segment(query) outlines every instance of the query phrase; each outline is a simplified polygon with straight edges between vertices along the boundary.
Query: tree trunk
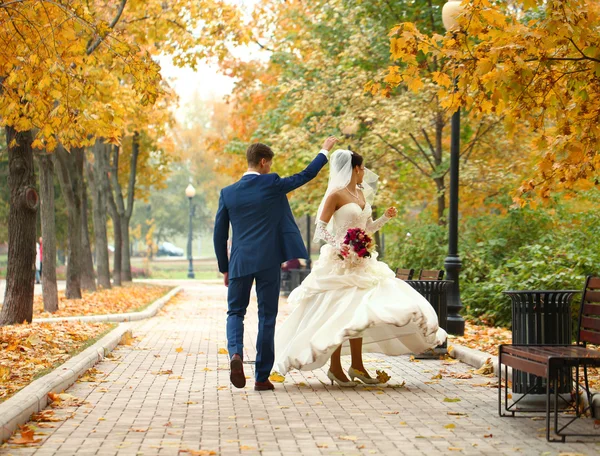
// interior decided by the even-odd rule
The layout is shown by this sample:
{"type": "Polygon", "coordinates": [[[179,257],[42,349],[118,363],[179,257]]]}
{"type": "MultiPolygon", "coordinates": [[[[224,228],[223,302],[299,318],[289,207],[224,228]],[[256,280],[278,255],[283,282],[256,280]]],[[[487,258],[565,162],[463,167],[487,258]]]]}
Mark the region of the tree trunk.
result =
{"type": "Polygon", "coordinates": [[[445,215],[446,203],[446,195],[444,177],[434,178],[437,190],[437,215],[438,225],[445,226],[447,222],[445,215]]]}
{"type": "Polygon", "coordinates": [[[43,246],[42,265],[42,285],[44,309],[46,312],[55,313],[58,309],[58,296],[56,276],[56,232],[55,215],[54,192],[54,164],[52,156],[44,153],[38,155],[38,161],[40,169],[41,225],[43,246]]]}
{"type": "Polygon", "coordinates": [[[122,253],[121,273],[122,281],[132,281],[130,248],[129,231],[129,223],[130,219],[127,215],[121,217],[122,253]]]}
{"type": "MultiPolygon", "coordinates": [[[[437,190],[437,220],[439,225],[445,226],[447,222],[445,215],[444,215],[446,207],[446,190],[444,176],[434,178],[437,190]]],[[[436,130],[436,134],[434,160],[435,165],[438,170],[442,163],[443,149],[442,143],[443,137],[443,131],[445,124],[444,117],[444,113],[438,111],[436,118],[436,124],[435,122],[436,130]]]]}
{"type": "MultiPolygon", "coordinates": [[[[82,288],[88,291],[96,291],[96,284],[94,266],[89,231],[88,208],[88,191],[87,184],[83,176],[83,169],[82,171],[82,211],[81,215],[82,229],[82,252],[81,265],[82,269],[81,278],[81,284],[82,288]]],[[[84,163],[85,165],[85,150],[83,153],[84,163]]]]}
{"type": "Polygon", "coordinates": [[[63,195],[67,206],[68,218],[67,273],[66,295],[67,299],[81,299],[81,266],[82,246],[81,235],[82,231],[81,226],[81,219],[82,199],[81,184],[82,176],[79,170],[79,164],[83,165],[83,148],[75,148],[69,153],[63,147],[59,145],[56,150],[56,154],[59,172],[59,179],[63,195]]]}
{"type": "Polygon", "coordinates": [[[116,173],[115,169],[118,169],[118,150],[113,160],[113,164],[110,166],[109,159],[111,145],[106,145],[104,160],[108,164],[102,176],[103,180],[104,190],[107,197],[108,210],[113,223],[114,250],[113,259],[113,282],[115,286],[122,286],[121,275],[121,258],[122,246],[121,221],[118,209],[115,200],[112,186],[113,177],[116,173]]]}
{"type": "Polygon", "coordinates": [[[107,231],[106,204],[106,193],[103,186],[103,173],[105,173],[105,168],[103,159],[104,151],[104,145],[101,140],[97,140],[93,148],[94,158],[94,164],[86,163],[86,167],[88,179],[90,186],[93,204],[93,221],[95,238],[96,256],[96,263],[98,278],[98,286],[101,288],[111,288],[107,231]]]}
{"type": "MultiPolygon", "coordinates": [[[[140,144],[139,133],[135,132],[133,136],[132,145],[132,152],[130,164],[130,171],[127,195],[127,204],[126,206],[121,186],[118,181],[119,159],[119,150],[118,146],[113,146],[113,161],[110,175],[111,181],[115,195],[116,208],[121,222],[122,247],[121,252],[122,257],[121,266],[122,267],[121,276],[123,281],[132,281],[131,266],[129,244],[129,222],[131,218],[133,209],[136,177],[137,161],[140,150],[140,144]]],[[[117,247],[115,245],[115,252],[117,247]]]]}
{"type": "Polygon", "coordinates": [[[39,197],[34,187],[35,183],[35,176],[32,147],[33,137],[31,131],[17,132],[14,128],[6,126],[6,139],[8,147],[9,171],[8,182],[11,194],[8,227],[8,263],[4,304],[0,312],[0,326],[15,324],[32,321],[35,272],[36,242],[36,214],[39,201],[39,197]]]}

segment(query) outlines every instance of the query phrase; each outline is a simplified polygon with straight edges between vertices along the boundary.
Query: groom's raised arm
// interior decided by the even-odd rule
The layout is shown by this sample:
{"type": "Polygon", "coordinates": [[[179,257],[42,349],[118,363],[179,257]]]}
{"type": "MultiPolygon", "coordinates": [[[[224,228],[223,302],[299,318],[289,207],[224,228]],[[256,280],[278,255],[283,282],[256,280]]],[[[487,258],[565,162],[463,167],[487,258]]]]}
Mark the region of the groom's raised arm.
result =
{"type": "Polygon", "coordinates": [[[316,177],[328,160],[328,153],[337,141],[336,137],[328,137],[325,141],[321,150],[315,159],[301,172],[286,178],[280,178],[276,184],[282,193],[288,193],[300,187],[316,177]]]}
{"type": "Polygon", "coordinates": [[[228,272],[229,261],[227,249],[227,243],[229,236],[229,225],[230,221],[228,211],[225,205],[223,195],[222,189],[221,191],[218,210],[216,215],[213,236],[214,248],[218,263],[219,271],[224,274],[228,272]]]}

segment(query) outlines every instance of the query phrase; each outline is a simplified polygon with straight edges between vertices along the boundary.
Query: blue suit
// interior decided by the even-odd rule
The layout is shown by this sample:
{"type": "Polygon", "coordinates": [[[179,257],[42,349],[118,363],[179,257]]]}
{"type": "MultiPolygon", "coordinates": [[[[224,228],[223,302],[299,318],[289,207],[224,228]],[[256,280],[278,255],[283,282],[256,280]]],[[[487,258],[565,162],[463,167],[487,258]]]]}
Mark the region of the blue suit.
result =
{"type": "Polygon", "coordinates": [[[292,177],[282,178],[276,174],[246,175],[239,181],[221,190],[214,231],[214,246],[220,272],[229,274],[227,332],[229,356],[237,353],[243,357],[243,321],[249,301],[252,284],[256,281],[259,315],[259,328],[257,342],[256,381],[267,381],[274,361],[274,336],[279,296],[281,263],[294,258],[309,258],[288,202],[286,194],[311,181],[327,162],[326,156],[320,152],[306,169],[292,177]],[[227,253],[227,244],[231,223],[233,235],[230,259],[227,253]]]}

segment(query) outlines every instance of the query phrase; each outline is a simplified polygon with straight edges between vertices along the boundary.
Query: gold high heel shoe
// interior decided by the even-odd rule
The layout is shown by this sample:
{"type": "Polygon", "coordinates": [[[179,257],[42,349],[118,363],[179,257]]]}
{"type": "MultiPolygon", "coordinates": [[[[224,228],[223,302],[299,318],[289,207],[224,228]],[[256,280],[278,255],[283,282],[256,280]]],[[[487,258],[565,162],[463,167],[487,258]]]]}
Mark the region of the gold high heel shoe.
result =
{"type": "Polygon", "coordinates": [[[351,367],[348,370],[348,374],[349,378],[353,381],[356,377],[357,378],[362,382],[366,384],[379,384],[380,382],[377,378],[373,379],[368,377],[362,372],[351,367]]]}
{"type": "Polygon", "coordinates": [[[327,372],[327,376],[331,381],[331,382],[333,386],[334,382],[338,384],[341,387],[353,387],[357,386],[357,383],[353,381],[345,382],[340,380],[330,371],[327,372]]]}

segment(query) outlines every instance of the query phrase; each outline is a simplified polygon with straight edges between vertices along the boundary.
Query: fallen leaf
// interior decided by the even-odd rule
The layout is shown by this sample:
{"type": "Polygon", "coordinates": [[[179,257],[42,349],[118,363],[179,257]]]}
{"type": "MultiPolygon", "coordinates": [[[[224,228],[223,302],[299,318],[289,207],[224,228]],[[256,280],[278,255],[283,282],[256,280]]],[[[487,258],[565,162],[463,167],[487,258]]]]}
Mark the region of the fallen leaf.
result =
{"type": "Polygon", "coordinates": [[[452,423],[445,425],[444,428],[449,429],[455,429],[456,427],[456,425],[452,423]]]}
{"type": "Polygon", "coordinates": [[[278,383],[282,383],[285,381],[285,377],[278,373],[279,372],[274,372],[269,376],[269,380],[272,382],[278,383]]]}
{"type": "Polygon", "coordinates": [[[384,384],[388,382],[390,380],[391,376],[387,374],[384,370],[376,370],[376,377],[379,381],[380,383],[384,384]]]}
{"type": "Polygon", "coordinates": [[[488,358],[484,364],[478,369],[474,371],[475,374],[482,375],[491,375],[494,373],[494,369],[493,365],[492,360],[491,358],[488,358]]]}
{"type": "Polygon", "coordinates": [[[223,348],[219,348],[218,353],[218,354],[227,355],[229,354],[227,349],[223,348]]]}
{"type": "Polygon", "coordinates": [[[317,444],[317,446],[316,444],[317,448],[328,448],[328,445],[326,444],[317,444]]]}
{"type": "Polygon", "coordinates": [[[459,398],[446,398],[448,397],[444,398],[443,402],[453,403],[454,402],[459,402],[462,400],[459,398]]]}
{"type": "Polygon", "coordinates": [[[357,440],[357,436],[351,435],[348,435],[344,436],[339,436],[339,438],[340,440],[355,441],[357,440]]]}
{"type": "Polygon", "coordinates": [[[131,332],[129,331],[128,331],[123,334],[123,335],[120,342],[119,341],[119,345],[123,345],[128,346],[132,345],[134,341],[134,339],[131,332]]]}
{"type": "Polygon", "coordinates": [[[256,448],[254,447],[245,445],[241,445],[240,448],[240,450],[253,450],[256,448]]]}
{"type": "Polygon", "coordinates": [[[179,347],[174,350],[178,353],[179,353],[183,352],[183,348],[181,347],[179,347]]]}
{"type": "Polygon", "coordinates": [[[464,450],[462,448],[454,447],[449,447],[448,450],[451,451],[460,451],[464,450]]]}
{"type": "Polygon", "coordinates": [[[23,445],[32,444],[36,444],[42,441],[42,439],[34,439],[34,430],[25,425],[26,426],[20,426],[20,430],[21,438],[13,438],[8,442],[12,444],[23,445]]]}
{"type": "Polygon", "coordinates": [[[11,375],[11,370],[9,367],[5,366],[0,366],[0,382],[4,382],[8,381],[11,375]]]}
{"type": "Polygon", "coordinates": [[[484,438],[492,438],[493,436],[493,434],[488,434],[484,435],[484,438]]]}
{"type": "Polygon", "coordinates": [[[210,450],[200,450],[184,449],[180,449],[179,452],[182,453],[187,453],[193,456],[207,456],[214,455],[218,454],[214,451],[210,450]]]}
{"type": "Polygon", "coordinates": [[[446,414],[453,416],[468,416],[468,414],[467,413],[459,412],[450,411],[446,414]]]}

